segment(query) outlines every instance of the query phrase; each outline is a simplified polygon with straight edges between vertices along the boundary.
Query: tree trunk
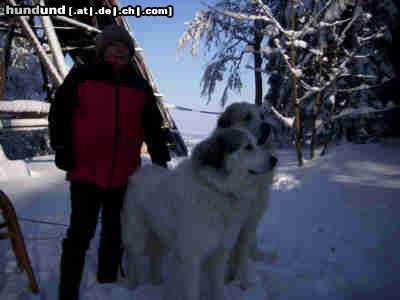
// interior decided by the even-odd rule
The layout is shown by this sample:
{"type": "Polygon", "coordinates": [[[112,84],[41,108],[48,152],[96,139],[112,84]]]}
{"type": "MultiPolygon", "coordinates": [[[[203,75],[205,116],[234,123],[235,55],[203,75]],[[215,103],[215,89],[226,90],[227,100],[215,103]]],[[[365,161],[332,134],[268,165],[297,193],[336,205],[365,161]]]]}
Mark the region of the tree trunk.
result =
{"type": "Polygon", "coordinates": [[[262,66],[262,59],[260,49],[261,51],[261,43],[263,39],[264,35],[259,30],[261,21],[254,21],[255,37],[254,41],[255,45],[254,47],[255,49],[254,57],[255,71],[254,69],[255,79],[255,104],[259,106],[262,105],[263,96],[262,79],[262,74],[260,70],[262,66]]]}
{"type": "MultiPolygon", "coordinates": [[[[297,93],[297,80],[296,75],[292,72],[293,86],[293,98],[295,111],[296,121],[296,146],[298,161],[298,166],[303,166],[302,142],[301,126],[300,113],[300,105],[297,93]]],[[[292,37],[291,44],[291,55],[292,67],[295,68],[296,64],[295,60],[294,37],[292,37]]],[[[292,31],[296,30],[295,29],[295,8],[294,6],[295,0],[292,1],[291,15],[292,31]]]]}
{"type": "MultiPolygon", "coordinates": [[[[321,156],[323,156],[325,155],[327,151],[328,145],[332,139],[334,131],[333,130],[333,124],[331,120],[331,127],[330,132],[326,141],[324,145],[323,151],[321,152],[321,156]]],[[[333,102],[331,107],[330,116],[332,116],[334,112],[335,108],[335,102],[333,102]]]]}
{"type": "MultiPolygon", "coordinates": [[[[331,129],[327,139],[324,145],[323,152],[322,150],[321,156],[323,156],[326,154],[328,146],[333,136],[333,125],[331,122],[331,129]]],[[[333,64],[334,67],[338,67],[337,66],[339,51],[339,46],[337,46],[334,53],[333,64]]],[[[332,104],[330,114],[330,119],[332,117],[335,110],[335,105],[336,101],[333,101],[332,104]]],[[[334,92],[332,93],[336,94],[337,81],[335,79],[332,85],[333,89],[334,92]]]]}
{"type": "MultiPolygon", "coordinates": [[[[317,143],[316,126],[316,122],[320,111],[321,99],[321,91],[319,91],[316,96],[316,99],[314,107],[312,125],[312,130],[311,147],[310,152],[311,159],[314,159],[315,155],[315,148],[317,143]]],[[[322,84],[322,55],[318,55],[319,77],[319,85],[321,88],[322,84]]],[[[317,42],[320,49],[320,51],[322,51],[321,42],[321,29],[319,26],[317,34],[317,42]]],[[[319,1],[317,2],[318,6],[317,10],[319,11],[319,1]]]]}
{"type": "Polygon", "coordinates": [[[317,118],[319,114],[321,101],[320,100],[321,96],[321,92],[318,92],[316,96],[316,100],[313,113],[312,128],[311,148],[310,153],[311,151],[311,159],[314,159],[315,157],[315,150],[317,142],[316,128],[316,124],[317,118]]]}

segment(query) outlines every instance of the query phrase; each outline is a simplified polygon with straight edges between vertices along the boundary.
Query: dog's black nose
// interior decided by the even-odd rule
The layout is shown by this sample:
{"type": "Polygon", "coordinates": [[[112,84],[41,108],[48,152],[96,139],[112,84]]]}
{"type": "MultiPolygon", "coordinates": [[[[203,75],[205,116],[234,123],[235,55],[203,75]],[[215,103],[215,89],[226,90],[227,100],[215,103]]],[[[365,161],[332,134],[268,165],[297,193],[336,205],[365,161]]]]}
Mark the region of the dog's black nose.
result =
{"type": "Polygon", "coordinates": [[[270,134],[271,128],[269,124],[267,123],[262,123],[261,126],[261,136],[258,140],[258,145],[260,145],[264,144],[267,140],[270,134]]]}
{"type": "Polygon", "coordinates": [[[278,159],[276,157],[272,156],[270,158],[270,162],[271,168],[274,168],[276,165],[278,161],[278,159]]]}

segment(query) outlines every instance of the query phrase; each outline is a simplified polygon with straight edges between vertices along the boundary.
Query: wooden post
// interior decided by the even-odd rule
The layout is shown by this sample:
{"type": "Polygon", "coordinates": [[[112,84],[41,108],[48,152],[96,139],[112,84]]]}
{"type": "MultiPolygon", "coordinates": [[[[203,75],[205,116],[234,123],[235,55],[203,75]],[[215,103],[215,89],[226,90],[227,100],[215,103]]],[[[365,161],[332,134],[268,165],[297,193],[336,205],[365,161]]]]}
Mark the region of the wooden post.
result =
{"type": "Polygon", "coordinates": [[[4,227],[8,227],[8,233],[0,233],[0,239],[10,239],[13,251],[16,258],[18,267],[22,271],[26,271],[29,280],[29,284],[32,292],[36,294],[39,293],[39,288],[36,281],[25,245],[21,230],[18,221],[14,208],[11,202],[4,192],[0,190],[0,212],[1,212],[6,223],[0,224],[0,228],[4,227]]]}
{"type": "Polygon", "coordinates": [[[54,16],[54,18],[58,20],[63,21],[70,24],[84,29],[90,32],[100,33],[102,31],[97,28],[81,22],[75,20],[68,17],[62,16],[54,16]]]}
{"type": "MultiPolygon", "coordinates": [[[[46,35],[51,50],[55,61],[56,66],[59,72],[63,79],[68,75],[69,69],[64,57],[59,41],[52,22],[50,16],[39,16],[46,35]]],[[[35,2],[39,5],[45,6],[44,1],[42,0],[36,0],[35,2]]]]}

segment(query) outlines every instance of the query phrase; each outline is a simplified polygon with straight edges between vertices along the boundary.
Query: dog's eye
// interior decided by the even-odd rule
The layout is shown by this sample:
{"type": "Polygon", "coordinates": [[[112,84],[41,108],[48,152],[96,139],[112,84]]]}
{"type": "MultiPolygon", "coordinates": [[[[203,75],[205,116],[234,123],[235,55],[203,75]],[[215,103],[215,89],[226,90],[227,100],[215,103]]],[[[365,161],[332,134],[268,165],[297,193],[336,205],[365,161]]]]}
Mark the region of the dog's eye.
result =
{"type": "Polygon", "coordinates": [[[252,115],[251,114],[247,114],[245,118],[245,121],[251,121],[252,119],[252,115]]]}
{"type": "Polygon", "coordinates": [[[245,146],[245,149],[249,151],[253,150],[254,148],[252,144],[249,144],[245,146]]]}

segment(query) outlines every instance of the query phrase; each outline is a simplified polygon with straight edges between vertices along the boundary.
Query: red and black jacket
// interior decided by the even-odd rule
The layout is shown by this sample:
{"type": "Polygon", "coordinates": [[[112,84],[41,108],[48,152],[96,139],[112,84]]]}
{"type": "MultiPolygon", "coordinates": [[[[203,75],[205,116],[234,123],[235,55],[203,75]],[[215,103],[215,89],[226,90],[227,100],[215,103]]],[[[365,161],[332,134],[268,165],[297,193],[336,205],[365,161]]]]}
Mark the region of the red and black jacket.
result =
{"type": "Polygon", "coordinates": [[[51,106],[49,117],[50,139],[51,145],[56,152],[56,165],[60,168],[67,171],[67,180],[85,180],[106,187],[116,187],[126,184],[130,175],[140,166],[140,153],[143,140],[147,144],[149,153],[154,163],[165,166],[170,159],[166,141],[166,137],[162,130],[162,118],[152,91],[148,83],[138,74],[130,68],[120,74],[115,73],[112,65],[103,63],[94,65],[83,65],[72,69],[56,93],[54,101],[51,106]]]}

